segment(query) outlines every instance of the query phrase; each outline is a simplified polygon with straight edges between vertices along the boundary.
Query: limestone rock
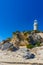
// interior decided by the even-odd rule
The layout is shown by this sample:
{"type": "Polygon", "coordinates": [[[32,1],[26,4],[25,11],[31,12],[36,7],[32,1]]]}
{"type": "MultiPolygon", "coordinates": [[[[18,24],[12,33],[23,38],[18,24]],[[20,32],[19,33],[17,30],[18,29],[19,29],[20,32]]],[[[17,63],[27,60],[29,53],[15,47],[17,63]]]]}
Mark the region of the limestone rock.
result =
{"type": "Polygon", "coordinates": [[[36,33],[31,33],[29,37],[30,40],[28,41],[33,44],[34,44],[38,42],[41,42],[42,37],[36,33]]]}

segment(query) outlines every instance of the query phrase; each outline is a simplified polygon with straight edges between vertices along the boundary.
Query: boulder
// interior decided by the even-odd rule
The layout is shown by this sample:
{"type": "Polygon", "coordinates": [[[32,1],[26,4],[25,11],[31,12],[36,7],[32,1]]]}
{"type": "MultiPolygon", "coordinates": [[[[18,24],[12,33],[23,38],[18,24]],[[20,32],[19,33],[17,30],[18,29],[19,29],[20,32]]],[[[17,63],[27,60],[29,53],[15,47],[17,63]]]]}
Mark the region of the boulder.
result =
{"type": "Polygon", "coordinates": [[[38,42],[41,42],[41,38],[42,40],[41,36],[36,33],[31,33],[29,37],[29,42],[34,45],[35,44],[38,42]]]}
{"type": "Polygon", "coordinates": [[[17,49],[17,48],[13,46],[13,44],[9,42],[10,43],[6,43],[1,46],[1,50],[7,50],[16,51],[17,49]]]}
{"type": "Polygon", "coordinates": [[[25,56],[24,54],[23,58],[30,59],[36,58],[34,57],[36,56],[29,51],[26,51],[25,56]]]}

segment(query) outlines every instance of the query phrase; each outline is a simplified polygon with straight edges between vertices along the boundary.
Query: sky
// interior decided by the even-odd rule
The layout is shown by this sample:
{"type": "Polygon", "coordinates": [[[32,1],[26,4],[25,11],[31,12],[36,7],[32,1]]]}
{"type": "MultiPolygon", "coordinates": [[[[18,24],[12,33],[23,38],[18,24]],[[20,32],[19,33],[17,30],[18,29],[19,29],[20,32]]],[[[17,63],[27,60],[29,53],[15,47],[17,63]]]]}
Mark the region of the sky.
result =
{"type": "Polygon", "coordinates": [[[17,30],[22,31],[33,30],[33,24],[35,19],[39,20],[38,21],[38,29],[42,31],[43,31],[43,0],[0,0],[0,41],[1,41],[7,38],[7,37],[11,37],[12,36],[12,32],[19,31],[17,30]]]}

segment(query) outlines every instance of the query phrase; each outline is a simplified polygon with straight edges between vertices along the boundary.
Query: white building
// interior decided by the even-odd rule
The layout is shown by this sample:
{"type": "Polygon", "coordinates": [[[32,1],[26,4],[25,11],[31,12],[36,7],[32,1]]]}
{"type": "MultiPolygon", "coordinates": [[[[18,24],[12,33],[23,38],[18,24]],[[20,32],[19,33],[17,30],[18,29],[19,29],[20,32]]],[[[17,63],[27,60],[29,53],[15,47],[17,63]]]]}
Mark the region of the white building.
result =
{"type": "Polygon", "coordinates": [[[34,30],[37,30],[38,26],[37,20],[34,20],[34,30]]]}

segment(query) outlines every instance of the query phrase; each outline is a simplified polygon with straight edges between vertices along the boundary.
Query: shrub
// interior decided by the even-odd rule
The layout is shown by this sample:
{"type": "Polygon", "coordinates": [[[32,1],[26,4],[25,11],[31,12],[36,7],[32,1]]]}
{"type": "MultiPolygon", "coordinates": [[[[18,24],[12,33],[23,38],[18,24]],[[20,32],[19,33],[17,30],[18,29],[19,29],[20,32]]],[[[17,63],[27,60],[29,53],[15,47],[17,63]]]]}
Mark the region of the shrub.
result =
{"type": "Polygon", "coordinates": [[[40,46],[40,42],[38,42],[34,45],[30,44],[27,45],[27,48],[31,49],[35,47],[39,47],[40,46]]]}
{"type": "Polygon", "coordinates": [[[11,33],[14,35],[17,33],[15,32],[11,33]]]}
{"type": "Polygon", "coordinates": [[[40,42],[37,42],[35,46],[38,47],[36,46],[40,46],[40,42]]]}
{"type": "Polygon", "coordinates": [[[11,38],[7,38],[6,42],[7,41],[11,41],[11,38]]]}
{"type": "Polygon", "coordinates": [[[31,49],[35,47],[33,46],[35,45],[29,44],[28,43],[27,48],[31,49]]]}

